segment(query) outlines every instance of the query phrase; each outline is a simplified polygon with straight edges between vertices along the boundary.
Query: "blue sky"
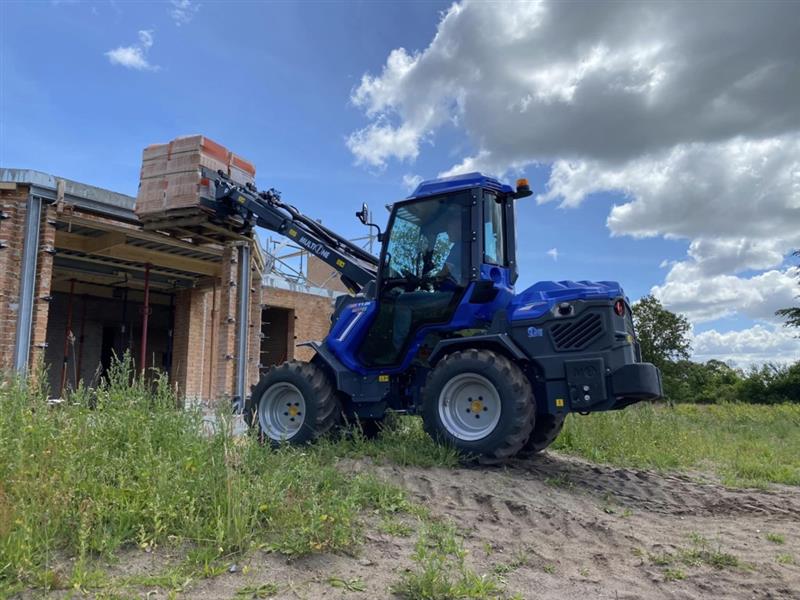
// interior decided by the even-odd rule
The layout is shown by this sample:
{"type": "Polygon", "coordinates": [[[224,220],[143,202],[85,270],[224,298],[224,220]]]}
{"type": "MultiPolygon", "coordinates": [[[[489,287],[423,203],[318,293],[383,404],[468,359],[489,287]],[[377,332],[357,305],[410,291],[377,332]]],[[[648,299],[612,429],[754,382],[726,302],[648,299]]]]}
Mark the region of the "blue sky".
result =
{"type": "MultiPolygon", "coordinates": [[[[389,144],[381,161],[364,160],[351,136],[374,125],[396,131],[404,125],[416,127],[419,103],[430,95],[427,85],[393,77],[389,57],[394,49],[404,48],[417,71],[436,60],[434,36],[458,35],[459,20],[447,13],[450,2],[374,3],[207,2],[203,3],[133,2],[7,2],[0,4],[2,43],[0,166],[30,168],[135,195],[142,147],[186,134],[202,132],[255,162],[259,187],[277,187],[290,202],[339,231],[355,237],[365,232],[352,214],[366,200],[383,219],[382,205],[408,195],[403,176],[434,177],[487,148],[498,157],[515,132],[502,136],[502,125],[487,133],[475,125],[474,102],[437,121],[425,123],[411,155],[389,144]],[[148,69],[112,64],[108,52],[125,47],[136,49],[148,69]],[[366,74],[382,86],[378,92],[361,79],[366,74]]],[[[614,206],[630,202],[635,180],[626,195],[612,186],[583,187],[578,201],[565,201],[570,191],[560,191],[555,201],[522,200],[518,206],[518,252],[523,286],[542,279],[611,279],[620,281],[633,300],[661,285],[667,299],[673,290],[665,281],[673,263],[687,263],[689,243],[709,235],[655,227],[648,238],[639,238],[630,222],[613,233],[605,223],[614,206]],[[557,259],[547,252],[556,247],[557,259]]],[[[507,160],[476,161],[479,168],[511,178],[526,173],[538,194],[558,188],[552,170],[562,151],[548,149],[539,153],[508,154],[507,160]]],[[[735,308],[694,319],[696,333],[711,331],[722,334],[754,327],[759,316],[735,308]]],[[[574,153],[566,158],[603,166],[599,179],[612,170],[602,157],[574,153]]],[[[746,281],[767,269],[732,271],[730,275],[746,281]]],[[[502,117],[503,104],[482,120],[502,117]]],[[[470,4],[457,16],[463,22],[474,8],[470,4]]],[[[461,100],[444,98],[444,105],[458,105],[461,100]]],[[[635,156],[612,166],[635,164],[635,156]]],[[[702,301],[688,308],[703,313],[702,301]]],[[[467,77],[453,64],[454,77],[467,77]]],[[[771,269],[786,269],[786,260],[771,269]]],[[[478,45],[474,51],[492,53],[478,45]]]]}

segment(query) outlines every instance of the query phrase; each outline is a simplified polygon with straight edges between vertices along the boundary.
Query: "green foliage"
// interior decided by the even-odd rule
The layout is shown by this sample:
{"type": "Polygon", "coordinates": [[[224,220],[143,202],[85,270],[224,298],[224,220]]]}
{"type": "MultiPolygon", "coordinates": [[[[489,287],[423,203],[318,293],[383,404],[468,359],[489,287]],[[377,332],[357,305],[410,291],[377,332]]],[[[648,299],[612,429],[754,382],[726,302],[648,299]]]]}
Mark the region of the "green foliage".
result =
{"type": "Polygon", "coordinates": [[[268,598],[277,595],[279,588],[275,583],[270,582],[255,586],[246,586],[238,589],[235,595],[236,599],[254,600],[268,598]]]}
{"type": "MultiPolygon", "coordinates": [[[[781,309],[776,311],[776,315],[784,318],[786,321],[785,325],[788,327],[795,327],[800,328],[800,306],[798,307],[792,307],[781,309]]],[[[800,250],[794,252],[794,255],[800,257],[800,250]]],[[[798,278],[800,278],[800,272],[798,272],[798,278]]],[[[799,295],[797,299],[800,299],[799,295]]]]}
{"type": "Polygon", "coordinates": [[[687,317],[672,312],[664,308],[658,299],[650,294],[640,299],[632,308],[636,336],[641,348],[642,358],[645,362],[651,362],[661,370],[665,396],[672,401],[679,397],[691,369],[687,365],[691,350],[691,345],[689,336],[691,328],[687,317]]]}
{"type": "Polygon", "coordinates": [[[269,450],[251,437],[234,438],[223,414],[214,434],[202,435],[201,414],[180,409],[164,377],[153,387],[133,375],[129,358],[113,366],[106,381],[91,395],[79,390],[60,405],[50,405],[43,393],[12,379],[0,385],[0,594],[18,585],[48,587],[97,585],[91,566],[95,557],[110,557],[122,547],[135,545],[146,550],[166,544],[188,544],[192,549],[187,566],[174,577],[213,576],[225,565],[221,559],[257,546],[289,555],[336,551],[353,552],[361,540],[360,513],[366,509],[389,515],[409,506],[400,490],[363,473],[349,477],[336,468],[331,446],[269,450]]]}
{"type": "Polygon", "coordinates": [[[705,363],[697,363],[689,360],[690,346],[689,336],[690,326],[686,317],[667,311],[656,298],[650,295],[644,297],[632,307],[637,337],[641,347],[643,360],[655,364],[661,371],[665,396],[672,402],[690,402],[708,404],[728,402],[741,402],[761,404],[774,404],[788,402],[800,402],[800,363],[790,366],[768,364],[743,372],[717,360],[711,360],[705,363]]]}
{"type": "Polygon", "coordinates": [[[333,587],[340,588],[350,592],[363,592],[366,590],[366,586],[363,580],[357,577],[355,578],[345,579],[333,576],[328,578],[328,583],[333,587]]]}
{"type": "Polygon", "coordinates": [[[382,429],[377,438],[370,440],[363,435],[357,424],[353,425],[341,440],[329,442],[338,456],[368,456],[378,460],[387,461],[404,466],[430,467],[434,466],[455,467],[460,463],[459,452],[453,447],[435,442],[424,430],[420,418],[403,417],[393,413],[388,413],[382,429]]]}
{"type": "Polygon", "coordinates": [[[675,552],[664,552],[654,555],[649,555],[650,563],[656,566],[667,567],[664,571],[664,581],[672,581],[684,579],[686,575],[679,569],[673,567],[677,564],[681,564],[687,567],[694,567],[709,566],[717,569],[738,568],[743,565],[737,557],[723,550],[720,544],[715,547],[705,537],[695,534],[690,534],[691,547],[678,548],[675,552]]]}
{"type": "Polygon", "coordinates": [[[587,416],[571,415],[567,418],[564,429],[553,445],[555,449],[582,456],[592,461],[630,467],[668,470],[713,469],[727,485],[763,487],[773,482],[800,486],[800,404],[784,404],[766,407],[738,404],[704,406],[685,404],[672,407],[642,404],[619,411],[592,414],[587,416]]]}
{"type": "Polygon", "coordinates": [[[453,526],[449,523],[428,522],[418,539],[412,558],[416,565],[415,569],[404,573],[399,583],[391,590],[400,597],[411,600],[495,599],[503,597],[502,584],[494,575],[488,574],[479,575],[467,566],[465,561],[467,553],[453,526]]]}
{"type": "Polygon", "coordinates": [[[693,402],[707,404],[738,401],[736,386],[742,379],[741,373],[718,360],[711,360],[706,363],[697,363],[686,360],[682,360],[670,366],[669,371],[671,376],[668,382],[670,399],[679,402],[693,402]]]}
{"type": "Polygon", "coordinates": [[[391,268],[395,273],[391,276],[398,276],[405,270],[417,276],[439,272],[442,268],[451,246],[451,242],[447,236],[440,232],[432,232],[430,227],[423,229],[415,223],[398,218],[395,222],[392,229],[388,248],[389,262],[391,268]],[[432,233],[436,236],[432,242],[428,238],[432,233]],[[426,256],[429,252],[428,261],[425,265],[426,256]]]}
{"type": "Polygon", "coordinates": [[[650,362],[666,372],[673,361],[689,359],[691,348],[689,334],[691,327],[686,317],[672,312],[665,309],[656,297],[649,295],[642,298],[632,307],[635,330],[640,344],[643,358],[646,362],[650,362]]]}
{"type": "Polygon", "coordinates": [[[713,360],[706,363],[696,363],[689,361],[682,361],[672,364],[669,370],[670,378],[665,381],[670,399],[676,402],[715,403],[737,402],[757,404],[774,404],[800,402],[800,362],[790,366],[767,364],[744,371],[732,368],[719,361],[713,360]]]}
{"type": "Polygon", "coordinates": [[[800,362],[790,366],[766,364],[759,368],[753,368],[742,377],[741,381],[737,383],[736,388],[737,397],[739,401],[763,404],[774,404],[786,402],[800,403],[800,362]]]}

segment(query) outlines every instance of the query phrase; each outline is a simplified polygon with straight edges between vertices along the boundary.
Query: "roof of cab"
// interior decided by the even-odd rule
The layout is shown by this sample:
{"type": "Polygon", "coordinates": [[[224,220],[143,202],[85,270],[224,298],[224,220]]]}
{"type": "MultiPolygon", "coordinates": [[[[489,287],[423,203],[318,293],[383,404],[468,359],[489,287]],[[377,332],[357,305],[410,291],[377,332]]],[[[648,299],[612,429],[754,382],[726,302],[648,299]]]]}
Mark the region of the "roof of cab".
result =
{"type": "Polygon", "coordinates": [[[513,193],[511,186],[502,183],[496,179],[482,174],[478,172],[473,172],[454,176],[423,181],[407,199],[415,199],[475,187],[480,187],[503,193],[513,193]]]}

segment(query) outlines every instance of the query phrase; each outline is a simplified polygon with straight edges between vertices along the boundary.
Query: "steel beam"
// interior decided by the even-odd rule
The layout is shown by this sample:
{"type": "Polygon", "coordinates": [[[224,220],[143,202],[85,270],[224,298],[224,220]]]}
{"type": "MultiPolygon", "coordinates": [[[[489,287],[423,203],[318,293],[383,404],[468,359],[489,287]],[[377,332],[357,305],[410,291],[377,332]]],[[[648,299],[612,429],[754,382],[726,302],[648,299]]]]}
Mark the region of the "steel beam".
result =
{"type": "Polygon", "coordinates": [[[250,275],[251,249],[249,243],[244,243],[239,246],[239,272],[237,289],[238,293],[237,345],[236,386],[233,402],[234,411],[238,413],[243,410],[246,396],[249,331],[249,306],[251,281],[250,275]]]}
{"type": "Polygon", "coordinates": [[[26,213],[21,271],[21,276],[16,336],[14,352],[14,363],[16,372],[24,376],[27,372],[30,353],[35,288],[42,205],[42,198],[33,194],[29,194],[26,213]]]}

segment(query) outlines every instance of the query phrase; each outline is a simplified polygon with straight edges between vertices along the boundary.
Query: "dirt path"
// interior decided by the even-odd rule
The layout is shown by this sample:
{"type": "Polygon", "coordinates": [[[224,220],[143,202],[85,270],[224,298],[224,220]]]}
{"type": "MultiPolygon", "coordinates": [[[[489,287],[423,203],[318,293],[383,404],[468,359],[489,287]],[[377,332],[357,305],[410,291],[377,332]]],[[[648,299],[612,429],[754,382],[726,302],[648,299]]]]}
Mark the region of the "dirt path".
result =
{"type": "MultiPolygon", "coordinates": [[[[378,465],[363,460],[342,465],[349,471],[371,471],[401,486],[436,515],[451,519],[463,534],[469,553],[468,564],[481,574],[520,561],[503,575],[507,591],[529,599],[738,598],[800,598],[800,564],[784,564],[789,556],[800,561],[800,494],[795,488],[777,488],[771,491],[735,490],[681,476],[601,466],[554,454],[547,454],[530,461],[519,461],[502,468],[425,469],[378,465]],[[739,562],[737,566],[712,567],[714,560],[727,561],[731,555],[739,562]],[[783,544],[767,540],[767,533],[783,536],[783,544]]],[[[413,539],[371,531],[361,557],[317,556],[290,562],[268,554],[251,560],[247,574],[226,575],[194,586],[190,595],[197,598],[230,598],[244,586],[270,581],[279,584],[278,598],[389,598],[388,587],[399,579],[404,569],[412,567],[413,539]],[[361,578],[365,591],[349,591],[330,584],[331,575],[346,581],[361,578]]]]}
{"type": "MultiPolygon", "coordinates": [[[[433,515],[455,523],[469,552],[467,564],[478,573],[500,573],[507,593],[533,600],[756,598],[800,600],[800,489],[783,487],[768,491],[734,490],[698,478],[603,466],[555,454],[546,454],[531,460],[520,460],[504,467],[429,469],[378,465],[366,460],[341,462],[343,470],[371,472],[406,489],[412,499],[426,506],[433,515]]],[[[256,551],[227,573],[188,584],[181,597],[205,600],[269,597],[310,599],[325,598],[393,598],[389,588],[400,580],[404,570],[413,568],[414,537],[381,532],[379,517],[371,517],[365,528],[366,541],[359,556],[317,555],[295,560],[256,551]]],[[[159,573],[167,563],[179,562],[182,555],[168,556],[161,550],[149,555],[134,550],[109,569],[119,575],[159,573]]],[[[165,590],[142,590],[141,596],[151,599],[168,597],[165,590]]],[[[420,524],[411,516],[402,517],[411,530],[420,524]]]]}

